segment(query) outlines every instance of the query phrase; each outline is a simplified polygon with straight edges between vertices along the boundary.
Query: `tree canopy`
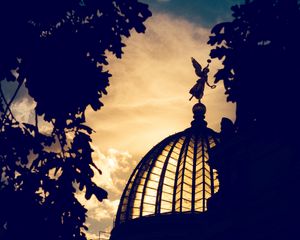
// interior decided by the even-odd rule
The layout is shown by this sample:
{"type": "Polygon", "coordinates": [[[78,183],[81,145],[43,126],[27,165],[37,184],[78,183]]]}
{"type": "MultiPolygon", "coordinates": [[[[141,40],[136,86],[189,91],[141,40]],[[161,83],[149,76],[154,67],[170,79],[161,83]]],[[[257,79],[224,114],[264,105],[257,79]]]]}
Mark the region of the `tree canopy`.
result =
{"type": "Polygon", "coordinates": [[[235,126],[227,119],[222,119],[220,143],[213,151],[212,161],[213,167],[217,170],[220,181],[220,190],[217,197],[212,200],[212,204],[219,205],[218,214],[224,216],[231,225],[219,238],[224,239],[292,239],[299,234],[298,222],[299,214],[299,193],[296,189],[299,184],[299,129],[299,89],[300,71],[298,59],[300,55],[300,12],[298,0],[246,0],[244,4],[232,6],[233,21],[220,23],[214,27],[208,43],[215,47],[211,52],[211,57],[221,59],[224,67],[215,74],[215,82],[223,81],[229,101],[235,102],[237,108],[235,126]]]}
{"type": "Polygon", "coordinates": [[[215,76],[215,82],[223,81],[228,97],[228,101],[237,102],[237,116],[236,125],[241,129],[245,129],[250,127],[254,124],[263,126],[264,128],[277,126],[296,126],[297,120],[294,115],[298,100],[297,87],[299,80],[300,73],[297,59],[300,55],[300,30],[299,26],[300,22],[300,17],[299,4],[297,0],[266,0],[262,1],[256,0],[247,1],[244,4],[233,6],[232,11],[233,21],[217,24],[211,31],[212,34],[208,43],[215,47],[211,52],[211,57],[223,60],[223,68],[219,70],[215,76]]]}
{"type": "Polygon", "coordinates": [[[109,63],[105,60],[108,51],[121,59],[124,37],[129,37],[131,29],[141,33],[145,31],[144,21],[151,16],[148,6],[135,0],[74,0],[62,1],[58,0],[36,1],[9,0],[0,2],[0,31],[1,35],[0,52],[0,169],[1,173],[0,186],[0,239],[86,239],[84,231],[88,228],[84,225],[87,210],[80,203],[75,196],[76,191],[84,191],[87,199],[94,195],[101,201],[107,197],[107,192],[93,182],[94,170],[101,172],[92,160],[91,135],[93,130],[85,124],[85,110],[89,106],[98,111],[103,105],[100,99],[109,84],[110,73],[102,68],[109,63]],[[34,124],[18,121],[11,107],[23,85],[36,103],[34,124]],[[17,86],[10,98],[4,93],[3,86],[7,82],[16,82],[17,86]],[[41,129],[42,122],[48,122],[49,128],[41,129]]]}

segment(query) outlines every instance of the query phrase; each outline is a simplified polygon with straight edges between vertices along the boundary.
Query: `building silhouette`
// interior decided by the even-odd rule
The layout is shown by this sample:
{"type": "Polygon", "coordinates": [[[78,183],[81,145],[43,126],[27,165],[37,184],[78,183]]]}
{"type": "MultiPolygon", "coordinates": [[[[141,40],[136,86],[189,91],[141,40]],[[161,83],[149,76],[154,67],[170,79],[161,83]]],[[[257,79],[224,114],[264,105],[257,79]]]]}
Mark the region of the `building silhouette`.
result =
{"type": "Polygon", "coordinates": [[[198,230],[197,224],[204,220],[208,207],[209,200],[219,189],[219,181],[217,175],[217,171],[211,167],[209,162],[211,150],[219,143],[219,134],[207,127],[207,123],[204,119],[206,110],[205,106],[201,103],[197,103],[193,108],[194,116],[191,127],[183,131],[170,136],[159,143],[149,151],[136,167],[129,180],[122,195],[115,223],[115,226],[110,239],[181,239],[195,235],[195,237],[198,230]]]}
{"type": "Polygon", "coordinates": [[[144,239],[219,239],[223,240],[230,239],[298,239],[300,227],[299,188],[299,175],[300,167],[291,143],[284,138],[273,137],[268,133],[237,134],[230,120],[222,119],[222,130],[219,134],[208,128],[204,119],[205,106],[198,102],[194,107],[194,120],[189,128],[166,138],[150,150],[135,168],[127,184],[122,196],[118,210],[114,228],[111,234],[111,240],[144,239]]]}
{"type": "Polygon", "coordinates": [[[223,118],[221,122],[221,132],[217,133],[207,127],[205,120],[206,107],[199,101],[193,108],[194,118],[190,128],[166,138],[150,150],[140,162],[132,173],[123,193],[118,210],[114,228],[111,233],[111,240],[160,239],[166,240],[171,239],[228,240],[237,240],[300,239],[300,208],[299,179],[300,167],[298,154],[299,148],[299,140],[290,130],[286,132],[284,126],[279,125],[275,129],[273,124],[266,125],[254,122],[247,128],[237,128],[229,119],[223,118]]]}

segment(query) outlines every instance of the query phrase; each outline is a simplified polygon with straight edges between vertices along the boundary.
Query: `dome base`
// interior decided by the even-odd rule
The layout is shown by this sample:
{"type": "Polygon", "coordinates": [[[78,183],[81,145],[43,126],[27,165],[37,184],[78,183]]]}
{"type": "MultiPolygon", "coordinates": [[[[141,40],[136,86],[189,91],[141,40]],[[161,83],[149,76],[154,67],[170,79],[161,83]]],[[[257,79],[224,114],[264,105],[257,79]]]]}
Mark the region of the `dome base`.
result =
{"type": "Polygon", "coordinates": [[[202,240],[211,239],[212,236],[218,236],[219,232],[222,227],[220,227],[223,223],[216,224],[216,218],[212,215],[208,213],[177,213],[179,214],[174,214],[155,216],[149,216],[141,218],[136,219],[119,225],[113,229],[110,240],[154,240],[152,239],[159,240],[202,240]]]}

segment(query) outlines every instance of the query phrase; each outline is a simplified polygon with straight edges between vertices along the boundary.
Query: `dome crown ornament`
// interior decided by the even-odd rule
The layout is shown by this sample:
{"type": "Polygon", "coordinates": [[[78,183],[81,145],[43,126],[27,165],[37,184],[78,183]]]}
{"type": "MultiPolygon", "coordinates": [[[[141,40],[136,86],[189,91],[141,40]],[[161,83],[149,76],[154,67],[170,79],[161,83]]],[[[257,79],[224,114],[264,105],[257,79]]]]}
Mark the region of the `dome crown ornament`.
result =
{"type": "Polygon", "coordinates": [[[202,67],[198,61],[196,61],[192,56],[191,61],[192,59],[192,64],[195,70],[195,73],[199,78],[194,86],[190,89],[189,93],[192,95],[189,100],[191,100],[194,96],[198,101],[199,102],[194,105],[192,110],[194,115],[193,117],[194,119],[191,124],[193,128],[206,128],[207,126],[207,122],[203,119],[205,119],[206,107],[202,102],[201,104],[201,98],[202,100],[204,94],[205,84],[209,86],[212,90],[213,89],[217,86],[215,84],[211,85],[208,83],[208,79],[209,65],[211,62],[210,58],[207,60],[207,64],[208,63],[206,67],[202,69],[202,67]]]}
{"type": "Polygon", "coordinates": [[[208,64],[203,70],[200,64],[192,57],[192,61],[196,74],[199,78],[194,86],[190,91],[192,95],[190,100],[194,97],[199,100],[193,107],[194,119],[191,124],[191,127],[183,131],[170,136],[166,138],[151,149],[140,162],[131,175],[121,198],[115,222],[116,226],[129,221],[145,217],[149,218],[161,215],[168,215],[171,217],[177,214],[184,213],[201,213],[207,211],[208,199],[219,190],[219,183],[216,170],[211,167],[209,163],[210,155],[210,150],[219,143],[219,135],[207,126],[205,119],[206,107],[201,101],[203,96],[205,83],[211,88],[215,88],[215,85],[211,85],[207,82],[208,76],[210,59],[208,64]]]}
{"type": "Polygon", "coordinates": [[[189,93],[192,95],[190,99],[188,100],[191,100],[194,96],[197,100],[198,98],[199,103],[200,103],[204,93],[205,84],[209,86],[209,87],[213,89],[217,86],[215,85],[211,85],[208,83],[208,79],[209,65],[211,62],[211,61],[209,58],[207,61],[207,65],[202,71],[202,67],[199,62],[197,62],[192,56],[191,60],[196,74],[199,78],[194,86],[190,89],[189,93]]]}

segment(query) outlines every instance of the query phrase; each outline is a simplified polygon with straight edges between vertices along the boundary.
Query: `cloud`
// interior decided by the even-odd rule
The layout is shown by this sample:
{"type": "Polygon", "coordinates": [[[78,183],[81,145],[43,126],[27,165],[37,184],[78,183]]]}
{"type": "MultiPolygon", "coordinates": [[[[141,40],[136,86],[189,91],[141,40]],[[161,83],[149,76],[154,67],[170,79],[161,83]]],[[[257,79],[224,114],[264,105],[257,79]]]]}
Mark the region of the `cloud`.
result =
{"type": "MultiPolygon", "coordinates": [[[[96,151],[94,158],[103,172],[103,176],[98,176],[95,180],[101,186],[107,189],[109,193],[109,199],[100,204],[92,201],[89,212],[91,227],[90,232],[95,233],[99,230],[110,229],[115,215],[119,198],[130,174],[137,163],[150,149],[160,141],[171,134],[181,131],[189,127],[192,120],[192,107],[197,101],[189,102],[189,90],[195,83],[197,79],[190,58],[195,57],[201,64],[206,64],[210,49],[206,44],[209,34],[209,30],[184,19],[179,19],[166,14],[156,14],[146,23],[147,27],[146,34],[142,35],[134,33],[126,42],[127,46],[124,50],[124,55],[121,60],[117,60],[112,57],[109,58],[110,64],[109,69],[112,74],[111,85],[108,89],[109,94],[102,99],[105,105],[99,112],[88,111],[87,118],[88,122],[97,131],[93,136],[93,144],[96,151]]],[[[210,126],[218,131],[220,119],[224,116],[234,119],[234,105],[226,103],[223,86],[220,84],[213,90],[206,88],[205,96],[203,101],[208,108],[206,118],[210,126]]],[[[213,82],[213,75],[220,66],[220,62],[214,61],[211,66],[210,81],[213,82]]]]}
{"type": "Polygon", "coordinates": [[[35,101],[27,95],[28,96],[25,96],[12,103],[11,108],[12,113],[13,111],[14,116],[19,122],[32,123],[33,123],[34,117],[34,109],[36,105],[35,101]]]}
{"type": "Polygon", "coordinates": [[[94,152],[93,155],[93,159],[95,163],[102,171],[102,175],[97,175],[92,179],[98,184],[102,187],[109,191],[110,195],[110,199],[118,199],[121,194],[126,181],[127,180],[123,178],[130,172],[132,163],[132,156],[126,151],[120,151],[116,149],[109,148],[105,156],[102,152],[101,152],[97,146],[93,145],[94,152]]]}
{"type": "MultiPolygon", "coordinates": [[[[131,38],[126,42],[127,46],[124,50],[124,56],[120,61],[110,57],[110,71],[113,75],[111,85],[108,89],[109,94],[103,98],[104,108],[97,112],[88,111],[88,121],[97,132],[94,137],[94,143],[103,150],[113,147],[127,150],[135,156],[136,154],[140,157],[144,154],[161,139],[169,135],[189,127],[192,117],[191,108],[195,102],[189,102],[189,90],[197,80],[190,58],[194,57],[204,64],[209,56],[210,49],[206,44],[209,34],[209,30],[183,19],[179,19],[165,14],[155,14],[147,23],[147,30],[145,35],[133,34],[131,38]]],[[[234,112],[234,105],[226,103],[223,86],[219,84],[217,88],[213,90],[206,88],[204,100],[208,110],[207,117],[210,127],[218,130],[221,117],[225,116],[233,118],[234,112]]],[[[211,68],[210,82],[220,63],[214,61],[211,68]]]]}
{"type": "Polygon", "coordinates": [[[132,156],[128,152],[124,151],[120,151],[116,149],[111,148],[107,150],[105,154],[100,151],[98,147],[93,145],[94,152],[93,157],[95,164],[102,170],[103,174],[99,176],[99,173],[95,171],[95,175],[93,179],[98,185],[104,188],[108,191],[109,198],[100,203],[94,196],[89,200],[84,199],[84,193],[77,193],[77,197],[80,202],[88,209],[88,221],[87,221],[89,229],[88,234],[88,238],[93,239],[95,234],[96,234],[100,231],[110,232],[112,228],[114,219],[116,214],[119,203],[120,198],[124,187],[131,172],[131,165],[136,163],[132,163],[132,156]]]}

